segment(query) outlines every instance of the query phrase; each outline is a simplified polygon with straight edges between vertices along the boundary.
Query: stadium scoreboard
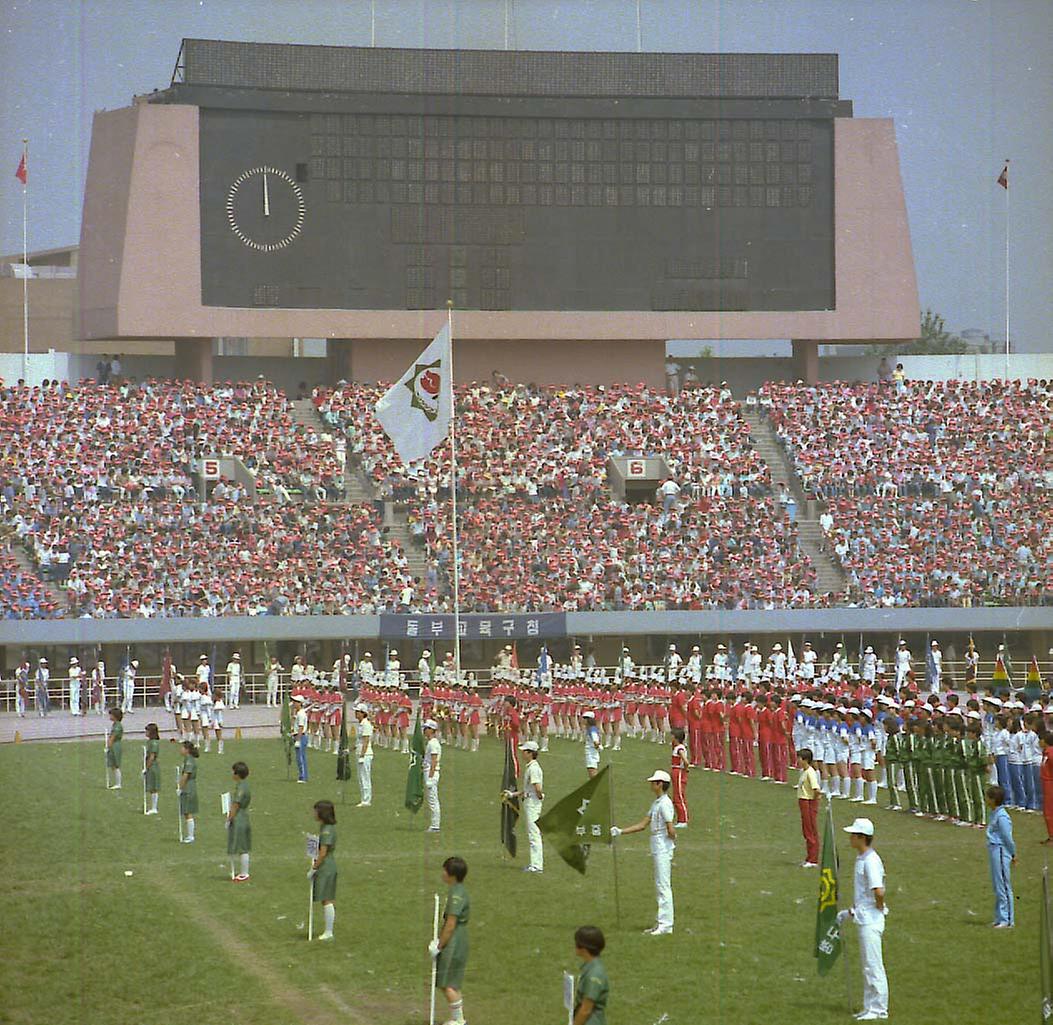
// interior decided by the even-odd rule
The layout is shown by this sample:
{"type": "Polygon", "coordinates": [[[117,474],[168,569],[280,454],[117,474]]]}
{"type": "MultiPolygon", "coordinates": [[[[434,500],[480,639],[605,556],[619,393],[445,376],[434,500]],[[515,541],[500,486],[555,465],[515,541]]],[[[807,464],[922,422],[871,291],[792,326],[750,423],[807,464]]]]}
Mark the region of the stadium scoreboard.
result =
{"type": "Polygon", "coordinates": [[[835,308],[833,122],[851,114],[851,104],[838,98],[836,55],[758,55],[541,53],[276,46],[186,40],[173,86],[150,99],[199,107],[200,213],[202,303],[207,306],[393,310],[441,308],[449,297],[460,310],[826,310],[835,308]]]}

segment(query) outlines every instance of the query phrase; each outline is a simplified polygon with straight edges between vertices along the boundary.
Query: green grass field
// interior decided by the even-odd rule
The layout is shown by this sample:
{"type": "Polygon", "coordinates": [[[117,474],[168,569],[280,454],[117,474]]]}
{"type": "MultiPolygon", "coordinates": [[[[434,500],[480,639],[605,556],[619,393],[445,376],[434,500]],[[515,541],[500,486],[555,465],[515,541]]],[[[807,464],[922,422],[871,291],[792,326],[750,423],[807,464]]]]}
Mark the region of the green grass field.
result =
{"type": "MultiPolygon", "coordinates": [[[[691,1025],[695,1023],[813,1025],[850,1021],[843,969],[819,980],[812,954],[817,876],[798,867],[803,854],[793,789],[697,771],[688,786],[694,824],[680,833],[673,875],[678,927],[672,937],[643,937],[655,914],[646,836],[619,840],[621,924],[616,923],[611,855],[599,849],[583,879],[547,848],[544,875],[523,874],[525,836],[516,863],[505,857],[498,841],[501,749],[491,740],[476,754],[446,750],[441,791],[445,827],[439,838],[424,834],[424,812],[414,817],[403,809],[406,758],[385,750],[376,752],[374,807],[357,811],[354,783],[338,813],[340,879],[335,943],[307,945],[304,840],[313,800],[341,800],[333,755],[311,752],[311,784],[289,783],[279,740],[247,740],[201,757],[197,844],[178,846],[174,795],[175,745],[163,745],[161,815],[142,818],[138,736],[125,742],[125,790],[106,792],[101,744],[24,744],[1,749],[4,969],[0,976],[0,1021],[24,1025],[169,1025],[274,1025],[426,1022],[432,894],[442,889],[438,867],[454,852],[469,861],[472,953],[464,991],[469,1025],[562,1024],[561,971],[576,968],[571,933],[578,924],[598,924],[607,932],[611,1025],[691,1025]],[[218,794],[227,788],[235,758],[250,764],[254,845],[251,883],[229,882],[218,794]]],[[[893,1020],[907,1025],[1038,1022],[1038,897],[1044,854],[1041,816],[1016,815],[1018,927],[1010,931],[990,931],[991,897],[983,833],[872,808],[889,880],[886,954],[893,1020]]],[[[616,819],[623,825],[643,817],[650,800],[645,774],[669,762],[665,748],[630,741],[616,757],[616,819]]],[[[580,745],[556,741],[544,760],[547,806],[585,779],[580,745]]],[[[850,927],[848,950],[853,1009],[859,1009],[859,967],[850,927]]],[[[851,852],[842,833],[841,893],[851,894],[851,852]]],[[[858,806],[835,802],[836,825],[849,822],[858,806]]]]}

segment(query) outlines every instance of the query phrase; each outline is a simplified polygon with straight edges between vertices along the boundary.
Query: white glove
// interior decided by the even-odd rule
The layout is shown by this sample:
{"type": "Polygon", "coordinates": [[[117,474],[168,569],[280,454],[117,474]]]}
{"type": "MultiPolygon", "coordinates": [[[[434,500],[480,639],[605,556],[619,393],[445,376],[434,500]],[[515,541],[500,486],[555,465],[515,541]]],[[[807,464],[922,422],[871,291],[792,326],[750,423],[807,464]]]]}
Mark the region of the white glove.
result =
{"type": "Polygon", "coordinates": [[[612,826],[610,829],[610,837],[617,837],[622,834],[622,830],[616,826],[612,826]]]}
{"type": "Polygon", "coordinates": [[[838,912],[836,919],[838,925],[841,925],[847,918],[852,917],[852,913],[850,909],[845,909],[838,912]]]}
{"type": "Polygon", "coordinates": [[[882,909],[882,914],[886,916],[888,915],[890,910],[888,906],[886,904],[882,909]]]}
{"type": "Polygon", "coordinates": [[[365,759],[363,758],[365,757],[358,757],[357,762],[359,764],[364,764],[365,759]]]}
{"type": "Polygon", "coordinates": [[[312,881],[316,874],[316,869],[312,867],[308,872],[306,878],[312,881]]]}
{"type": "Polygon", "coordinates": [[[428,946],[428,952],[431,958],[435,959],[439,956],[440,950],[438,939],[431,941],[428,946]]]}

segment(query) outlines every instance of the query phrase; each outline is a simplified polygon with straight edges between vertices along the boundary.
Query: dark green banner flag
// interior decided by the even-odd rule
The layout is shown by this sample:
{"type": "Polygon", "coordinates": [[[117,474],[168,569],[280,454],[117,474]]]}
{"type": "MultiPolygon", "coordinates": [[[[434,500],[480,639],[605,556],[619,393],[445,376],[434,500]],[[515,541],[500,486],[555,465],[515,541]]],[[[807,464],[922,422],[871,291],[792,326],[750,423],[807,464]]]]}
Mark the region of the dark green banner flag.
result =
{"type": "Polygon", "coordinates": [[[280,722],[281,737],[283,744],[287,766],[291,766],[294,743],[292,733],[292,724],[288,691],[286,690],[283,700],[280,722]]]}
{"type": "Polygon", "coordinates": [[[610,844],[611,811],[610,766],[606,766],[600,773],[562,799],[538,820],[538,826],[542,833],[556,848],[561,857],[578,872],[585,874],[591,845],[595,843],[610,844]]]}
{"type": "Polygon", "coordinates": [[[351,765],[349,744],[346,721],[346,702],[342,714],[338,749],[337,770],[337,781],[347,781],[351,779],[351,765]]]}
{"type": "Polygon", "coordinates": [[[516,826],[520,813],[519,797],[508,797],[507,793],[517,791],[518,785],[517,762],[512,739],[508,738],[505,743],[505,756],[502,783],[501,826],[501,842],[513,859],[517,853],[517,843],[516,826]]]}
{"type": "Polygon", "coordinates": [[[1053,908],[1050,903],[1048,867],[1043,870],[1042,891],[1042,903],[1040,911],[1040,927],[1039,931],[1040,945],[1041,1012],[1041,1022],[1045,1025],[1053,1021],[1053,908]]]}
{"type": "Polygon", "coordinates": [[[424,798],[424,772],[423,765],[425,748],[420,715],[418,711],[410,747],[410,761],[407,778],[405,798],[405,807],[415,813],[421,808],[424,798]]]}
{"type": "Polygon", "coordinates": [[[818,961],[818,973],[824,976],[830,969],[841,952],[840,926],[837,921],[838,907],[838,862],[831,804],[828,799],[824,826],[814,954],[818,961]]]}

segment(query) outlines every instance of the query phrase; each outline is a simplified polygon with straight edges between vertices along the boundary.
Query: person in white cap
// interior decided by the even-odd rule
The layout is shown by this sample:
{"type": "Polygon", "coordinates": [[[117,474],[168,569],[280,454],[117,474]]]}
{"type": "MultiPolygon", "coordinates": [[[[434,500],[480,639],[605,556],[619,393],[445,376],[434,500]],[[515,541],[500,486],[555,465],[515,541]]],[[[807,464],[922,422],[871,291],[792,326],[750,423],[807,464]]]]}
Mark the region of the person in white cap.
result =
{"type": "Polygon", "coordinates": [[[35,700],[39,717],[46,717],[50,712],[49,692],[48,688],[50,676],[47,657],[41,657],[38,662],[38,666],[35,675],[35,700]]]}
{"type": "Polygon", "coordinates": [[[136,675],[139,663],[137,659],[131,659],[123,669],[122,678],[122,710],[126,715],[134,711],[134,702],[136,675]]]}
{"type": "Polygon", "coordinates": [[[900,689],[906,685],[912,669],[912,656],[905,639],[899,640],[894,660],[896,688],[900,689]]]}
{"type": "Polygon", "coordinates": [[[393,690],[397,690],[401,684],[401,665],[397,651],[389,648],[388,653],[385,674],[385,681],[384,686],[393,690]]]}
{"type": "Polygon", "coordinates": [[[90,701],[92,706],[97,714],[103,714],[105,707],[105,677],[106,669],[104,660],[99,659],[91,672],[90,683],[90,701]]]}
{"type": "Polygon", "coordinates": [[[787,655],[782,649],[781,643],[776,643],[773,647],[769,657],[769,661],[773,680],[777,686],[781,686],[785,684],[786,680],[787,662],[787,655]]]}
{"type": "Polygon", "coordinates": [[[77,656],[70,657],[68,673],[69,683],[69,708],[71,715],[77,716],[81,714],[80,706],[82,670],[77,656]]]}
{"type": "Polygon", "coordinates": [[[930,644],[930,650],[927,668],[928,672],[928,680],[930,693],[936,694],[940,693],[942,670],[943,654],[937,641],[933,639],[930,644]]]}
{"type": "Polygon", "coordinates": [[[418,679],[421,687],[427,687],[431,682],[431,654],[429,650],[423,650],[418,663],[418,679]]]}
{"type": "Polygon", "coordinates": [[[530,864],[523,871],[537,873],[543,872],[543,848],[542,835],[537,823],[542,811],[544,775],[539,760],[539,745],[534,741],[525,741],[518,749],[527,755],[522,778],[522,787],[520,791],[509,794],[510,797],[520,797],[522,801],[522,811],[526,824],[529,847],[530,864]]]}
{"type": "Polygon", "coordinates": [[[867,646],[861,661],[860,670],[860,675],[865,684],[873,687],[876,681],[877,669],[877,657],[872,646],[867,646]]]}
{"type": "Polygon", "coordinates": [[[374,729],[373,725],[369,718],[367,705],[359,703],[354,706],[354,711],[357,721],[356,731],[357,741],[357,754],[358,776],[361,799],[357,807],[370,807],[372,800],[372,786],[371,771],[373,758],[372,741],[374,729]]]}
{"type": "Polygon", "coordinates": [[[374,683],[375,671],[371,653],[367,651],[360,660],[357,667],[360,682],[364,684],[371,685],[374,683]]]}
{"type": "Polygon", "coordinates": [[[297,783],[304,784],[308,781],[307,749],[309,740],[308,733],[308,717],[305,706],[307,699],[303,694],[296,694],[291,698],[297,705],[294,724],[295,750],[298,776],[297,783]]]}
{"type": "Polygon", "coordinates": [[[838,912],[838,924],[850,917],[857,925],[863,977],[863,1010],[855,1016],[857,1020],[882,1020],[888,1018],[889,990],[882,955],[882,941],[888,909],[885,900],[886,889],[884,863],[873,848],[874,824],[869,818],[857,818],[852,824],[844,828],[857,855],[854,871],[854,894],[852,907],[838,912]]]}
{"type": "Polygon", "coordinates": [[[279,707],[279,695],[281,674],[283,670],[277,656],[271,656],[268,664],[266,678],[267,694],[266,703],[267,707],[279,707]]]}
{"type": "Polygon", "coordinates": [[[602,746],[602,739],[600,731],[596,724],[596,713],[591,710],[586,710],[582,715],[584,726],[583,737],[584,743],[586,773],[591,778],[597,774],[600,758],[600,750],[602,746]]]}
{"type": "Polygon", "coordinates": [[[242,670],[240,653],[234,652],[226,667],[227,696],[226,701],[231,708],[237,709],[240,705],[240,695],[242,683],[242,670]]]}
{"type": "Polygon", "coordinates": [[[714,656],[712,665],[716,679],[722,683],[726,682],[730,680],[729,669],[729,664],[726,646],[722,643],[717,645],[717,650],[714,656]]]}
{"type": "Polygon", "coordinates": [[[672,933],[674,925],[674,904],[671,883],[671,868],[675,846],[675,809],[668,794],[671,784],[670,774],[662,770],[656,770],[648,779],[655,797],[647,816],[635,825],[622,828],[612,826],[610,832],[612,837],[649,830],[650,839],[650,851],[653,861],[655,888],[657,903],[657,918],[655,927],[646,931],[646,935],[663,935],[672,933]]]}
{"type": "Polygon", "coordinates": [[[426,741],[424,755],[424,783],[426,803],[430,814],[430,822],[426,832],[439,832],[441,823],[441,811],[438,794],[438,786],[440,778],[440,766],[442,753],[441,744],[438,738],[438,724],[429,718],[423,725],[426,741]]]}
{"type": "Polygon", "coordinates": [[[802,652],[800,660],[799,673],[802,680],[809,681],[814,680],[816,663],[818,657],[810,642],[804,641],[802,647],[802,652]]]}

